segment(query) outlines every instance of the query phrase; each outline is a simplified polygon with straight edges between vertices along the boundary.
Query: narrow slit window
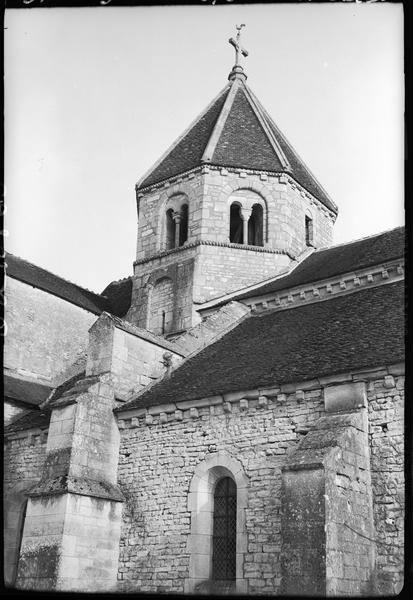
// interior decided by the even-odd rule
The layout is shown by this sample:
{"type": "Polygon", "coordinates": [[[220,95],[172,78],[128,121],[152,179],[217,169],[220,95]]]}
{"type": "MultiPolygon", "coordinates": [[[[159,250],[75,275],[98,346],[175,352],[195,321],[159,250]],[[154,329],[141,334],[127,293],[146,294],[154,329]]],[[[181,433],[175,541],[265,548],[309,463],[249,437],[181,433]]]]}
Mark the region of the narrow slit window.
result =
{"type": "Polygon", "coordinates": [[[305,217],[305,233],[306,245],[308,246],[312,246],[313,244],[313,221],[310,217],[306,216],[305,217]]]}

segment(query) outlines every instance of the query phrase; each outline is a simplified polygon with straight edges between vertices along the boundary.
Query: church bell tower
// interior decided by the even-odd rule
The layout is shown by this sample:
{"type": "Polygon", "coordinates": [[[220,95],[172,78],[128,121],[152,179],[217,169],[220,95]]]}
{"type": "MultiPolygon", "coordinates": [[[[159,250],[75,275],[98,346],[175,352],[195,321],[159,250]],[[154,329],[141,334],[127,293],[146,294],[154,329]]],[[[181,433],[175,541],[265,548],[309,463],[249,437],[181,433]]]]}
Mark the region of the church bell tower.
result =
{"type": "Polygon", "coordinates": [[[235,62],[224,88],[136,185],[138,221],[138,237],[131,306],[126,319],[161,336],[186,330],[198,322],[197,308],[207,301],[274,276],[285,269],[308,249],[324,247],[331,243],[333,225],[337,215],[337,207],[306,166],[246,84],[247,77],[239,60],[249,54],[240,43],[241,25],[237,29],[237,36],[228,40],[235,50],[235,62]]]}

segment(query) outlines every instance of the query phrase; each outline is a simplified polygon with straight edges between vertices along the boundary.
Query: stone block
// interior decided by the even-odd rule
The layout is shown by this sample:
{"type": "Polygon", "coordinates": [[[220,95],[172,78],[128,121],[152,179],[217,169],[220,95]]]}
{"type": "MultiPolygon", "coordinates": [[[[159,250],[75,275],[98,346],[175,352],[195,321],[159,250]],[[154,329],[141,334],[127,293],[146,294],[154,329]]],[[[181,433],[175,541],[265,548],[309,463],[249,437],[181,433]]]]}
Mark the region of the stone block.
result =
{"type": "Polygon", "coordinates": [[[366,384],[363,382],[356,382],[354,383],[341,383],[343,384],[329,386],[324,388],[324,399],[325,409],[327,413],[352,410],[358,408],[367,407],[366,384]]]}
{"type": "Polygon", "coordinates": [[[245,411],[249,409],[248,408],[249,404],[247,399],[243,398],[240,401],[240,409],[241,411],[245,411]]]}
{"type": "Polygon", "coordinates": [[[267,408],[268,406],[268,398],[265,396],[259,396],[258,401],[258,406],[261,408],[267,408]]]}
{"type": "Polygon", "coordinates": [[[190,409],[190,417],[191,419],[195,419],[199,418],[199,412],[197,408],[193,407],[191,408],[190,409]]]}
{"type": "Polygon", "coordinates": [[[305,394],[303,390],[301,389],[297,389],[295,393],[296,400],[299,402],[301,402],[305,400],[305,394]]]}
{"type": "Polygon", "coordinates": [[[396,384],[395,385],[395,381],[393,375],[386,375],[384,378],[384,387],[390,389],[390,388],[394,388],[396,384]]]}

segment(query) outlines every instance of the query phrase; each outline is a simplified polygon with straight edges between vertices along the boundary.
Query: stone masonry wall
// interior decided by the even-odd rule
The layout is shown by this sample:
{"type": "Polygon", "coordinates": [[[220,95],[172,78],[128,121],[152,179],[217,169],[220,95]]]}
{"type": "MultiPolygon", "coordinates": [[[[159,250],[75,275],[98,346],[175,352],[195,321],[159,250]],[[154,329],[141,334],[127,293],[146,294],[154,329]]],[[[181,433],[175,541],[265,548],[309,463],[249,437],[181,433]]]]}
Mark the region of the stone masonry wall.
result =
{"type": "MultiPolygon", "coordinates": [[[[154,408],[133,418],[120,412],[121,442],[118,482],[126,498],[124,507],[119,566],[119,590],[162,591],[183,592],[189,575],[189,553],[187,545],[191,525],[188,503],[188,490],[196,468],[202,461],[220,451],[225,451],[241,463],[249,483],[246,512],[247,551],[244,557],[243,574],[248,593],[279,594],[281,581],[281,519],[280,512],[281,470],[288,454],[294,450],[307,431],[324,413],[323,390],[319,387],[308,388],[291,392],[293,385],[285,393],[266,391],[248,393],[227,395],[199,403],[198,407],[176,410],[172,405],[159,415],[154,408]]],[[[379,582],[385,582],[388,589],[399,589],[403,578],[402,532],[403,512],[403,477],[401,437],[403,430],[399,412],[402,396],[403,376],[394,377],[395,387],[388,387],[392,380],[386,375],[369,383],[370,443],[373,496],[378,546],[377,575],[379,582]],[[383,414],[385,410],[387,432],[375,430],[382,422],[383,414]]]]}
{"type": "Polygon", "coordinates": [[[6,290],[7,303],[5,307],[5,319],[7,326],[4,350],[4,362],[5,368],[27,377],[31,376],[57,385],[84,369],[86,348],[88,343],[88,330],[97,316],[60,298],[9,277],[6,290]]]}
{"type": "Polygon", "coordinates": [[[262,252],[255,250],[250,246],[248,250],[237,245],[226,247],[205,245],[200,246],[195,268],[193,298],[195,303],[201,303],[237,290],[242,287],[256,283],[274,276],[287,268],[292,261],[287,255],[262,252]]]}
{"type": "Polygon", "coordinates": [[[165,347],[139,336],[139,330],[134,332],[134,328],[129,326],[131,331],[121,329],[122,323],[106,314],[102,314],[90,330],[90,343],[88,351],[87,375],[98,375],[106,371],[111,371],[115,395],[117,400],[126,400],[131,392],[135,393],[164,375],[168,367],[165,357],[166,353],[170,357],[171,365],[175,366],[182,359],[181,354],[175,353],[171,350],[171,346],[165,342],[165,347]]]}
{"type": "Polygon", "coordinates": [[[162,189],[156,188],[138,195],[139,213],[137,254],[136,259],[140,260],[154,255],[155,253],[166,249],[166,236],[165,219],[166,205],[169,199],[178,194],[186,196],[188,203],[188,243],[194,242],[199,237],[201,217],[201,208],[204,191],[204,181],[202,176],[194,176],[193,174],[188,176],[184,182],[178,182],[171,185],[166,184],[162,189]]]}
{"type": "Polygon", "coordinates": [[[200,239],[218,242],[229,242],[229,212],[230,198],[233,193],[246,190],[246,193],[254,192],[262,198],[267,207],[268,235],[264,245],[272,248],[288,250],[293,255],[299,255],[306,247],[305,234],[305,214],[311,215],[313,220],[314,246],[318,248],[331,244],[333,220],[320,202],[315,200],[304,190],[290,178],[286,176],[204,167],[202,171],[183,176],[181,181],[158,188],[139,193],[139,218],[137,260],[149,257],[165,249],[165,208],[169,199],[178,194],[186,196],[189,208],[188,225],[188,244],[200,239]]]}
{"type": "MultiPolygon", "coordinates": [[[[256,283],[273,276],[287,268],[291,262],[291,258],[286,254],[257,249],[251,246],[245,247],[237,244],[219,245],[201,245],[188,247],[136,266],[133,285],[132,302],[126,319],[141,327],[148,327],[153,330],[149,321],[150,300],[154,284],[166,276],[172,281],[174,304],[171,332],[187,329],[196,323],[193,313],[193,302],[201,303],[251,284],[256,283]]],[[[168,296],[162,305],[158,303],[159,310],[169,310],[170,300],[168,296]]]]}
{"type": "Polygon", "coordinates": [[[317,248],[328,246],[332,240],[333,216],[326,208],[286,175],[273,176],[263,173],[211,168],[205,165],[200,171],[186,175],[176,182],[138,193],[139,215],[138,239],[131,308],[127,317],[131,322],[147,328],[149,288],[162,276],[169,277],[173,281],[175,302],[172,331],[186,329],[196,323],[192,311],[192,302],[203,302],[279,273],[307,249],[306,240],[305,217],[310,216],[313,222],[313,246],[317,248]],[[230,207],[235,195],[242,202],[243,191],[246,198],[256,197],[264,208],[264,246],[257,250],[252,247],[229,243],[230,207]],[[188,207],[188,239],[182,247],[172,252],[166,252],[166,236],[165,215],[168,202],[178,194],[185,197],[188,207]],[[195,273],[190,269],[182,273],[183,262],[195,259],[195,273]],[[179,270],[174,272],[172,266],[179,270]]]}
{"type": "Polygon", "coordinates": [[[378,590],[381,594],[390,595],[398,594],[401,590],[404,570],[403,556],[404,540],[404,503],[405,499],[404,486],[404,375],[394,376],[390,375],[370,383],[368,389],[368,397],[370,432],[371,464],[373,491],[373,500],[377,545],[377,582],[378,590]]]}
{"type": "Polygon", "coordinates": [[[332,220],[322,208],[320,203],[315,201],[290,179],[285,176],[275,176],[264,174],[250,174],[243,172],[220,171],[211,169],[205,176],[204,196],[202,205],[203,215],[201,229],[201,238],[216,241],[229,241],[229,207],[231,195],[235,192],[239,194],[242,190],[254,192],[263,198],[267,208],[268,228],[268,240],[263,242],[265,247],[286,250],[295,257],[306,249],[305,232],[305,220],[306,210],[313,220],[314,247],[324,247],[332,243],[332,220]]]}
{"type": "Polygon", "coordinates": [[[47,431],[32,430],[6,441],[4,452],[4,477],[3,481],[4,503],[4,573],[6,585],[13,585],[16,574],[17,564],[17,557],[20,541],[25,506],[27,497],[24,493],[40,479],[45,459],[47,435],[47,431]]]}
{"type": "Polygon", "coordinates": [[[193,309],[192,300],[194,258],[198,250],[197,247],[184,247],[176,251],[135,266],[135,275],[133,282],[131,306],[126,318],[130,322],[141,327],[155,331],[151,323],[150,313],[153,296],[157,283],[166,277],[172,282],[172,299],[168,296],[156,304],[160,315],[163,309],[170,314],[169,332],[180,331],[191,326],[193,309]]]}
{"type": "Polygon", "coordinates": [[[243,576],[249,582],[249,592],[271,593],[277,590],[280,582],[280,471],[287,451],[301,435],[298,430],[315,421],[323,412],[321,390],[306,392],[304,402],[293,395],[280,395],[272,401],[268,407],[260,407],[257,395],[249,401],[231,403],[231,412],[223,405],[183,411],[182,420],[163,423],[156,416],[148,427],[143,419],[134,419],[132,427],[122,430],[121,451],[118,482],[126,498],[121,536],[119,575],[120,590],[184,592],[184,579],[189,577],[189,558],[187,543],[190,527],[190,512],[188,506],[188,489],[196,467],[205,458],[220,450],[226,451],[242,463],[250,483],[248,506],[246,510],[246,528],[249,536],[243,576]]]}

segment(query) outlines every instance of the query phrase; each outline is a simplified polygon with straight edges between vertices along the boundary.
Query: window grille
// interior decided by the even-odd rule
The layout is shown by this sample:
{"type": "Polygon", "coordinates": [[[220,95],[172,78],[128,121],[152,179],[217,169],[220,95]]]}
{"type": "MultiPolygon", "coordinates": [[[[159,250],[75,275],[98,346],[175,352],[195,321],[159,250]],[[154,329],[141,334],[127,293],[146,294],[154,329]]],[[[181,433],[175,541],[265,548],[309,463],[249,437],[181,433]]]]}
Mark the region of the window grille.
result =
{"type": "Polygon", "coordinates": [[[230,477],[224,477],[217,482],[214,495],[213,534],[212,573],[212,578],[216,583],[220,582],[221,587],[226,588],[230,585],[230,582],[234,582],[236,577],[236,485],[230,477]]]}

